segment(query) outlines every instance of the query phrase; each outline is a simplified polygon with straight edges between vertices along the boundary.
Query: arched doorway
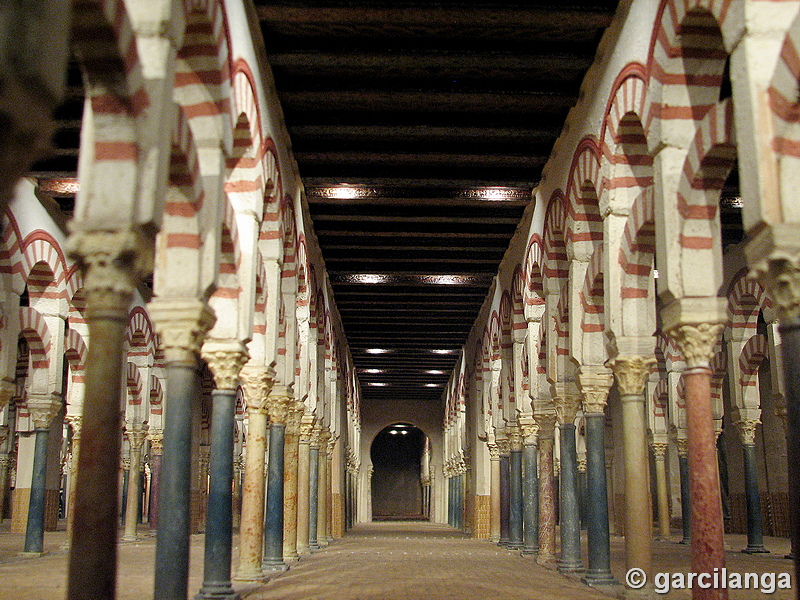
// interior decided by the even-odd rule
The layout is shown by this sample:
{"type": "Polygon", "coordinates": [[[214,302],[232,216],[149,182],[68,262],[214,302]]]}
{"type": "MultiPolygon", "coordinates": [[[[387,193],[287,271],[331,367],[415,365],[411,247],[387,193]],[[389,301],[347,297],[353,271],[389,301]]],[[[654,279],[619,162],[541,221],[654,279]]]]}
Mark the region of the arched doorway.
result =
{"type": "Polygon", "coordinates": [[[408,423],[396,423],[381,430],[373,440],[370,453],[373,468],[371,489],[373,520],[402,520],[427,519],[429,515],[426,498],[429,485],[429,474],[427,470],[429,451],[429,443],[427,437],[422,430],[408,423]]]}

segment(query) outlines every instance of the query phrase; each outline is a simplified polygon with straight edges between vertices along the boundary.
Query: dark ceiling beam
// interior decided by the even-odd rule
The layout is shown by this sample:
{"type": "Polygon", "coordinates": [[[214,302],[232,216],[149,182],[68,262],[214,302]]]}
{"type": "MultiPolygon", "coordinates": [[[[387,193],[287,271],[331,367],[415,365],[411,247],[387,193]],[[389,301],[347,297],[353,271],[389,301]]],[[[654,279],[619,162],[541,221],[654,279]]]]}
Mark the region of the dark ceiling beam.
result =
{"type": "MultiPolygon", "coordinates": [[[[388,237],[397,238],[401,237],[405,238],[422,237],[457,238],[474,238],[476,241],[488,237],[500,239],[509,239],[509,234],[500,232],[482,232],[478,234],[474,232],[454,231],[437,231],[433,232],[413,231],[406,231],[401,233],[394,231],[373,231],[368,233],[370,237],[388,237]]],[[[315,227],[318,238],[328,237],[359,237],[364,235],[364,231],[357,229],[326,229],[323,227],[315,227]]]]}
{"type": "MultiPolygon", "coordinates": [[[[387,246],[374,244],[367,244],[347,245],[329,244],[325,246],[327,251],[351,251],[360,252],[365,250],[378,252],[383,251],[406,251],[429,252],[456,252],[463,253],[465,250],[463,246],[457,246],[407,245],[399,246],[391,245],[387,246]]],[[[507,248],[498,246],[470,246],[469,251],[477,253],[493,253],[497,252],[504,253],[507,248]]],[[[342,281],[341,283],[345,284],[348,282],[342,281]]]]}
{"type": "Polygon", "coordinates": [[[511,25],[516,29],[536,28],[569,25],[571,29],[605,28],[609,25],[613,16],[613,11],[606,8],[554,3],[552,7],[534,6],[519,8],[494,7],[490,8],[418,6],[410,6],[399,8],[371,7],[302,7],[263,5],[257,7],[258,18],[268,24],[272,23],[289,24],[348,25],[352,26],[374,24],[388,27],[390,33],[393,26],[410,25],[451,27],[461,31],[462,35],[477,28],[511,25]]]}
{"type": "Polygon", "coordinates": [[[290,133],[293,140],[302,139],[332,138],[340,141],[363,140],[380,141],[390,138],[399,138],[414,142],[425,141],[480,141],[488,139],[515,142],[545,142],[555,140],[561,132],[560,128],[550,127],[533,128],[493,127],[452,127],[429,125],[380,125],[376,124],[350,125],[321,123],[290,126],[290,133]]]}
{"type": "Polygon", "coordinates": [[[300,164],[349,166],[354,165],[360,166],[366,164],[373,165],[414,166],[434,166],[457,167],[469,166],[479,168],[493,167],[526,169],[545,165],[547,157],[532,155],[527,156],[507,155],[463,154],[441,153],[389,153],[348,151],[350,152],[295,152],[295,157],[300,164]]]}
{"type": "Polygon", "coordinates": [[[306,76],[316,75],[326,77],[337,75],[342,71],[357,73],[359,77],[369,76],[375,74],[386,77],[402,75],[414,77],[427,76],[444,72],[451,78],[479,74],[482,79],[497,77],[507,78],[526,73],[534,74],[556,70],[563,72],[583,71],[591,65],[592,57],[587,55],[535,54],[526,55],[491,52],[458,52],[444,53],[418,52],[362,53],[300,52],[296,53],[271,53],[268,62],[275,68],[296,70],[306,76]]]}
{"type": "Polygon", "coordinates": [[[402,111],[412,109],[416,112],[477,113],[482,115],[537,112],[550,114],[559,113],[572,107],[577,99],[576,95],[570,94],[543,92],[512,92],[492,93],[488,92],[388,91],[366,89],[362,90],[288,91],[279,93],[286,112],[310,111],[316,113],[320,111],[402,111]]]}
{"type": "Polygon", "coordinates": [[[328,221],[384,222],[401,223],[449,223],[468,224],[478,226],[483,224],[506,225],[516,226],[519,222],[520,218],[496,217],[485,216],[471,217],[420,215],[375,214],[374,215],[366,214],[356,215],[325,213],[315,211],[314,216],[315,222],[323,224],[328,221]]]}

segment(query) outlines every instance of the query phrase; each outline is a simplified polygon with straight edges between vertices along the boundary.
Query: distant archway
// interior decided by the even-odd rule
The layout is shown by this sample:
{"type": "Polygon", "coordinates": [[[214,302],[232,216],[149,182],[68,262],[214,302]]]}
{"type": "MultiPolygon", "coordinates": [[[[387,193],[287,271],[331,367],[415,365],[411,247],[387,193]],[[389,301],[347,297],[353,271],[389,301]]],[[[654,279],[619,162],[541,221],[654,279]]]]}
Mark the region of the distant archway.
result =
{"type": "Polygon", "coordinates": [[[423,488],[428,482],[426,454],[428,448],[427,437],[422,430],[408,423],[396,423],[381,430],[375,437],[372,443],[370,453],[373,469],[371,484],[373,520],[388,520],[427,519],[429,514],[425,507],[425,492],[423,488]]]}

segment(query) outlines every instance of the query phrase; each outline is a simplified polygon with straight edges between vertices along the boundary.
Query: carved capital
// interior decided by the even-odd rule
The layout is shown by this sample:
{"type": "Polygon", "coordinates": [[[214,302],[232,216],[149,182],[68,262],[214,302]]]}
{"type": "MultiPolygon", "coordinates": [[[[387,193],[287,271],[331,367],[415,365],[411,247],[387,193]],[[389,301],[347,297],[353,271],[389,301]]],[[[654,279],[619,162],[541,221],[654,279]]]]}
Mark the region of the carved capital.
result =
{"type": "Polygon", "coordinates": [[[578,376],[579,385],[582,395],[582,406],[584,414],[603,414],[607,401],[608,393],[613,383],[613,373],[605,368],[590,370],[584,366],[578,376]]]}
{"type": "Polygon", "coordinates": [[[510,451],[521,451],[523,447],[523,440],[520,428],[517,424],[510,424],[506,426],[506,434],[509,444],[510,451]]]}
{"type": "Polygon", "coordinates": [[[775,302],[779,318],[783,322],[790,320],[794,321],[800,319],[800,267],[796,256],[790,256],[786,253],[774,252],[772,258],[762,261],[753,268],[751,272],[768,292],[775,302]]]}
{"type": "Polygon", "coordinates": [[[271,368],[256,365],[246,364],[241,370],[239,375],[244,393],[247,411],[253,413],[267,414],[267,402],[268,396],[273,386],[275,373],[271,368]]]}
{"type": "Polygon", "coordinates": [[[50,423],[59,411],[61,407],[61,398],[55,394],[29,394],[26,401],[27,407],[30,413],[36,429],[49,429],[50,423]]]}
{"type": "Polygon", "coordinates": [[[654,357],[634,355],[632,356],[618,356],[608,361],[608,365],[613,371],[619,389],[620,395],[624,396],[631,395],[642,395],[643,393],[652,368],[656,361],[654,357]]]}
{"type": "Polygon", "coordinates": [[[286,427],[286,436],[297,436],[300,432],[300,425],[301,419],[305,411],[305,404],[297,399],[291,407],[287,416],[286,427]]]}
{"type": "Polygon", "coordinates": [[[286,424],[290,414],[295,408],[295,400],[293,397],[292,385],[275,384],[267,397],[267,409],[271,424],[286,424]]]}
{"type": "Polygon", "coordinates": [[[688,439],[684,436],[682,437],[675,437],[675,442],[678,455],[683,457],[688,456],[688,439]]]}
{"type": "Polygon", "coordinates": [[[651,442],[651,447],[656,460],[662,460],[665,458],[668,446],[667,442],[651,442]]]}
{"type": "Polygon", "coordinates": [[[147,436],[148,426],[147,424],[139,423],[130,423],[126,425],[126,435],[132,450],[137,450],[141,448],[147,436]]]}
{"type": "Polygon", "coordinates": [[[496,443],[500,455],[506,455],[510,453],[510,440],[506,438],[497,438],[496,443]]]}
{"type": "Polygon", "coordinates": [[[159,345],[162,349],[167,363],[180,362],[187,363],[197,360],[206,334],[213,326],[216,320],[213,310],[205,303],[196,299],[184,299],[156,298],[148,304],[148,311],[154,323],[155,328],[159,336],[159,345]]]}
{"type": "Polygon", "coordinates": [[[688,368],[709,367],[718,339],[724,328],[724,323],[680,324],[667,332],[676,342],[680,349],[688,368]]]}
{"type": "Polygon", "coordinates": [[[238,387],[240,371],[249,358],[247,350],[243,343],[237,340],[215,340],[209,339],[202,345],[201,355],[207,364],[214,378],[217,390],[234,390],[238,387]]]}
{"type": "Polygon", "coordinates": [[[553,440],[555,433],[555,425],[557,421],[556,414],[551,412],[546,413],[538,413],[534,416],[539,426],[539,440],[553,440]]]}
{"type": "Polygon", "coordinates": [[[144,276],[152,272],[153,264],[154,241],[152,236],[139,228],[104,231],[75,231],[71,234],[67,243],[67,251],[70,257],[75,259],[84,276],[84,287],[87,304],[87,319],[102,318],[127,319],[129,306],[133,298],[137,286],[144,276]]]}
{"type": "Polygon", "coordinates": [[[163,452],[163,431],[159,429],[150,429],[148,432],[148,439],[150,443],[150,450],[151,454],[157,455],[161,455],[163,452]]]}
{"type": "Polygon", "coordinates": [[[69,424],[72,429],[72,439],[80,439],[81,435],[82,419],[82,415],[74,414],[67,414],[64,418],[67,423],[69,424]]]}
{"type": "Polygon", "coordinates": [[[760,423],[760,419],[741,419],[734,422],[739,431],[741,436],[743,445],[755,445],[756,426],[760,423]]]}
{"type": "Polygon", "coordinates": [[[538,441],[538,436],[540,427],[537,421],[530,417],[522,417],[519,421],[519,426],[524,445],[536,445],[538,441]]]}
{"type": "Polygon", "coordinates": [[[553,397],[553,402],[556,412],[556,416],[557,420],[560,425],[568,425],[574,423],[577,412],[580,408],[580,400],[575,394],[564,392],[559,395],[553,397]]]}
{"type": "Polygon", "coordinates": [[[585,455],[577,457],[577,471],[580,473],[586,473],[587,465],[587,459],[585,455]]]}
{"type": "Polygon", "coordinates": [[[316,417],[310,414],[306,414],[301,418],[300,429],[300,437],[301,443],[310,444],[316,424],[316,417]]]}
{"type": "Polygon", "coordinates": [[[494,461],[499,460],[500,456],[500,450],[497,444],[492,443],[487,444],[489,451],[490,456],[490,460],[494,461]]]}

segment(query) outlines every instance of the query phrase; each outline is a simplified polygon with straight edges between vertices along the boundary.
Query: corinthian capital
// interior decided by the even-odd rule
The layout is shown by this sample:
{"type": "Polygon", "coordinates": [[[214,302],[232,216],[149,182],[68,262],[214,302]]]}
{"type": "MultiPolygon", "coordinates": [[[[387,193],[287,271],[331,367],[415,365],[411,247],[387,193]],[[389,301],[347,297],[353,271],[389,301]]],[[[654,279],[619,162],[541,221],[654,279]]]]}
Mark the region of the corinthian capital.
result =
{"type": "Polygon", "coordinates": [[[718,339],[724,328],[724,323],[701,323],[696,325],[690,324],[679,325],[666,332],[677,342],[688,368],[709,367],[718,339]]]}
{"type": "Polygon", "coordinates": [[[795,252],[789,252],[773,251],[771,257],[758,263],[753,269],[752,273],[769,293],[777,305],[779,317],[781,321],[800,319],[800,266],[795,252]]]}
{"type": "Polygon", "coordinates": [[[562,390],[559,394],[553,397],[553,403],[555,407],[557,420],[560,425],[569,425],[574,423],[577,412],[580,407],[580,399],[573,393],[562,390]]]}
{"type": "Polygon", "coordinates": [[[754,419],[741,419],[735,422],[735,424],[739,430],[742,440],[743,445],[747,446],[755,444],[755,440],[756,428],[760,421],[759,419],[754,419]]]}
{"type": "Polygon", "coordinates": [[[295,401],[293,394],[292,385],[275,384],[269,394],[267,400],[267,409],[271,424],[286,424],[288,420],[290,412],[294,410],[295,406],[295,401]]]}
{"type": "Polygon", "coordinates": [[[34,422],[35,428],[40,429],[45,429],[49,428],[51,422],[61,408],[61,398],[55,394],[29,394],[26,403],[28,409],[34,422]]]}
{"type": "Polygon", "coordinates": [[[137,449],[141,448],[147,435],[148,428],[148,424],[131,422],[132,423],[126,425],[126,433],[131,449],[137,449]]]}
{"type": "Polygon", "coordinates": [[[145,275],[152,272],[154,240],[151,235],[138,228],[104,231],[75,231],[70,235],[67,245],[68,255],[77,261],[84,276],[84,288],[87,301],[87,317],[106,316],[126,318],[128,307],[132,300],[137,285],[145,275]]]}
{"type": "Polygon", "coordinates": [[[213,326],[216,320],[213,310],[204,302],[197,299],[184,299],[156,298],[148,304],[148,311],[154,323],[155,328],[159,336],[159,345],[163,350],[167,362],[191,362],[197,360],[206,334],[213,326]]]}
{"type": "Polygon", "coordinates": [[[613,371],[621,395],[642,395],[652,367],[656,362],[654,357],[633,355],[635,356],[618,356],[607,363],[613,371]]]}
{"type": "Polygon", "coordinates": [[[584,414],[600,414],[604,413],[605,408],[609,391],[613,383],[613,373],[606,368],[602,367],[590,368],[592,367],[581,367],[581,371],[578,375],[578,380],[582,395],[582,405],[584,414]]]}
{"type": "Polygon", "coordinates": [[[239,373],[249,357],[247,350],[243,343],[238,340],[223,340],[209,339],[202,345],[201,354],[214,377],[215,385],[218,390],[235,390],[239,383],[239,373]]]}
{"type": "Polygon", "coordinates": [[[240,370],[240,379],[244,392],[246,407],[249,412],[267,414],[267,398],[273,386],[275,373],[273,369],[262,366],[247,364],[240,370]]]}
{"type": "Polygon", "coordinates": [[[490,460],[499,460],[500,456],[500,450],[497,444],[493,443],[489,443],[487,444],[490,456],[490,460]]]}

